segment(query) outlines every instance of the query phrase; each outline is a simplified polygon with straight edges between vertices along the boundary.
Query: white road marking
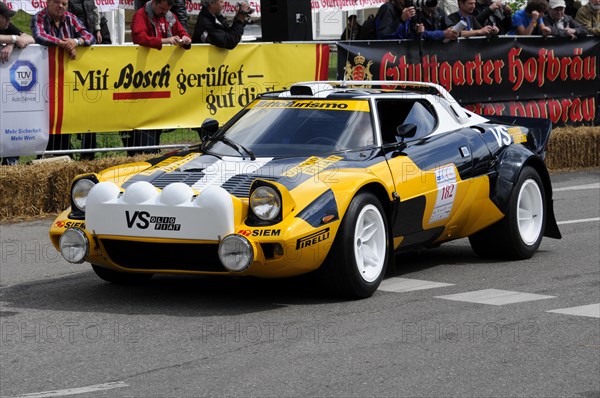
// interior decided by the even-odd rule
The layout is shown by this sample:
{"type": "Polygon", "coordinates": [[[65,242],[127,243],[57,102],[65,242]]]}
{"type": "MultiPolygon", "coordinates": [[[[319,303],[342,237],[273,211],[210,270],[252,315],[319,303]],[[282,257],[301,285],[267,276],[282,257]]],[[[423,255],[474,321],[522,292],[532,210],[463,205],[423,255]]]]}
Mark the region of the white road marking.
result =
{"type": "Polygon", "coordinates": [[[583,316],[596,318],[600,318],[600,303],[596,304],[584,305],[581,306],[551,310],[547,311],[547,312],[563,314],[579,316],[583,316]]]}
{"type": "Polygon", "coordinates": [[[56,397],[80,394],[87,393],[91,393],[95,392],[108,390],[117,388],[128,387],[128,385],[123,381],[119,381],[117,382],[113,382],[88,386],[84,387],[75,388],[59,390],[56,390],[41,392],[25,394],[14,397],[16,398],[37,398],[56,397]]]}
{"type": "Polygon", "coordinates": [[[571,186],[558,188],[553,189],[553,192],[568,191],[575,190],[596,189],[600,189],[600,183],[591,183],[593,184],[588,184],[575,186],[571,186]]]}
{"type": "Polygon", "coordinates": [[[429,289],[447,286],[452,286],[455,284],[435,282],[413,279],[401,278],[393,277],[395,278],[390,278],[383,281],[378,289],[379,290],[390,292],[404,292],[429,289]]]}
{"type": "Polygon", "coordinates": [[[600,221],[600,217],[596,217],[594,218],[581,219],[573,220],[569,220],[557,222],[558,225],[567,224],[578,223],[589,222],[600,221]]]}
{"type": "Polygon", "coordinates": [[[556,296],[550,296],[517,292],[513,291],[500,290],[496,289],[486,289],[482,290],[468,292],[435,297],[448,300],[459,301],[493,305],[502,305],[530,301],[554,298],[556,296]]]}

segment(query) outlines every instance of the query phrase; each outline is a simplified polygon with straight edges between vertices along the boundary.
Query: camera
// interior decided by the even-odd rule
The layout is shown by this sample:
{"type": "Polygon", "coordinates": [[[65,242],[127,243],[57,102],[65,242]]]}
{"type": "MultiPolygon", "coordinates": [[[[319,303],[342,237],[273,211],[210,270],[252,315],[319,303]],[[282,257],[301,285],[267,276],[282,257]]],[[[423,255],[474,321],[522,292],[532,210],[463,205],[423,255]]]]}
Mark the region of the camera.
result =
{"type": "Polygon", "coordinates": [[[255,12],[255,11],[256,10],[251,7],[246,11],[243,10],[242,7],[245,4],[241,2],[238,2],[237,5],[237,12],[240,14],[245,15],[249,15],[255,12]]]}
{"type": "Polygon", "coordinates": [[[438,4],[438,0],[408,0],[406,3],[406,7],[410,7],[412,6],[418,9],[420,9],[424,7],[436,7],[438,4]]]}

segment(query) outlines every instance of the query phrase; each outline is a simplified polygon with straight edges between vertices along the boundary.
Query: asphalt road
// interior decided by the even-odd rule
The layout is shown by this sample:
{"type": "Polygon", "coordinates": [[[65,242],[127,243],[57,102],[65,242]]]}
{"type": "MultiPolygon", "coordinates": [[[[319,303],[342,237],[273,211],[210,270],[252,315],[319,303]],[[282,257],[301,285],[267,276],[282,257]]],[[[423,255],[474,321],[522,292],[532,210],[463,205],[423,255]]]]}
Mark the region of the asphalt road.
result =
{"type": "Polygon", "coordinates": [[[564,239],[544,239],[539,252],[530,260],[517,262],[481,261],[463,239],[435,249],[398,257],[399,267],[393,270],[373,297],[359,301],[339,301],[317,294],[310,279],[270,280],[159,277],[144,286],[117,286],[101,282],[87,265],[69,265],[49,244],[47,232],[52,220],[0,226],[0,344],[0,394],[4,396],[99,396],[156,397],[161,396],[352,397],[377,396],[427,397],[600,397],[600,172],[553,174],[556,213],[564,239]]]}

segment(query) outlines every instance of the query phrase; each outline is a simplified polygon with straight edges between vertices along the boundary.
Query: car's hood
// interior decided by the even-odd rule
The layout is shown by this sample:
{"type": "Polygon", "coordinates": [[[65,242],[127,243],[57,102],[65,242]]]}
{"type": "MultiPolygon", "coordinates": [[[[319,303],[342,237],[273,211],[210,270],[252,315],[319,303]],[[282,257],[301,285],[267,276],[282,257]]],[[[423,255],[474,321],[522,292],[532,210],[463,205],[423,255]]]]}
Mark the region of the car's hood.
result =
{"type": "Polygon", "coordinates": [[[291,190],[303,182],[319,173],[323,173],[333,168],[350,167],[365,167],[370,156],[359,156],[355,153],[347,154],[336,154],[321,156],[311,156],[287,158],[261,157],[252,160],[248,157],[218,157],[210,155],[190,152],[175,155],[164,159],[142,172],[132,176],[121,186],[125,189],[132,184],[139,181],[145,181],[161,189],[174,182],[184,183],[199,191],[211,186],[221,186],[231,194],[240,197],[248,197],[251,182],[258,178],[279,182],[291,190]]]}

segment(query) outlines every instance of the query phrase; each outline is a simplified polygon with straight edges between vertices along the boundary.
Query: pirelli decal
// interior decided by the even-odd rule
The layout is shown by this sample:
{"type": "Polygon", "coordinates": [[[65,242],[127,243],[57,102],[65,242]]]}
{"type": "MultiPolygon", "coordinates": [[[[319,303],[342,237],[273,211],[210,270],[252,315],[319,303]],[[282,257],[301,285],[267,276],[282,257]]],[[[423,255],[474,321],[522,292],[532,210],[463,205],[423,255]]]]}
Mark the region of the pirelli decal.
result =
{"type": "Polygon", "coordinates": [[[259,100],[250,107],[257,108],[286,108],[314,110],[314,109],[325,110],[350,111],[356,111],[369,112],[369,103],[365,100],[342,101],[308,100],[259,100]]]}
{"type": "Polygon", "coordinates": [[[296,243],[296,251],[307,247],[312,246],[320,242],[327,240],[330,236],[330,228],[326,228],[323,230],[319,231],[298,239],[296,243]]]}

